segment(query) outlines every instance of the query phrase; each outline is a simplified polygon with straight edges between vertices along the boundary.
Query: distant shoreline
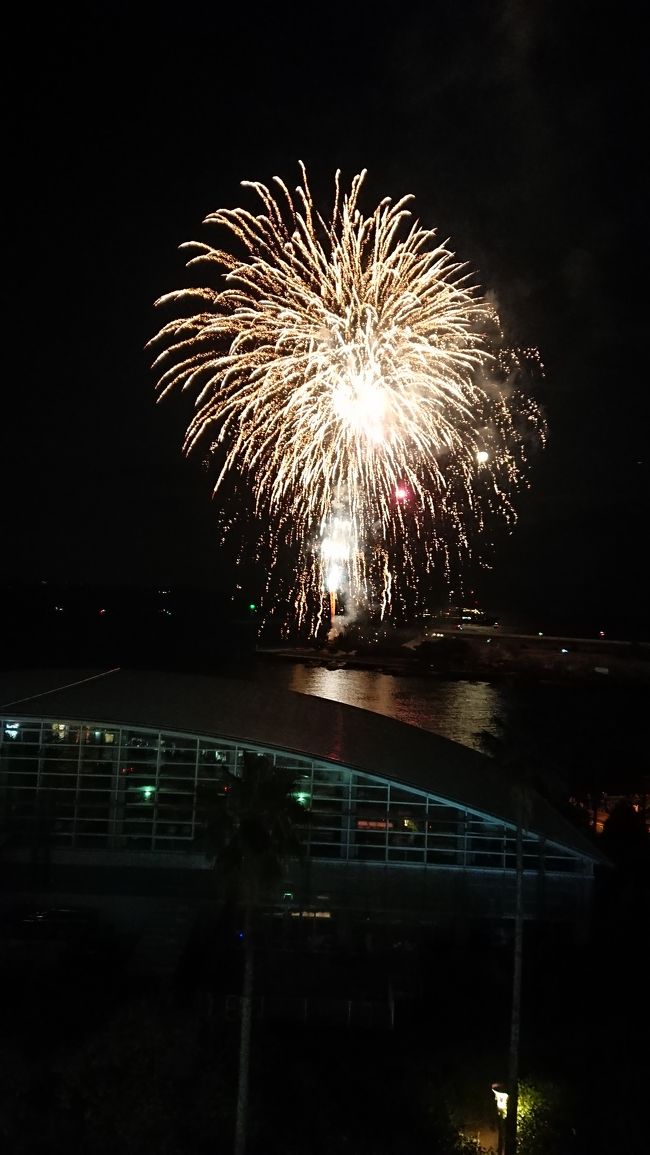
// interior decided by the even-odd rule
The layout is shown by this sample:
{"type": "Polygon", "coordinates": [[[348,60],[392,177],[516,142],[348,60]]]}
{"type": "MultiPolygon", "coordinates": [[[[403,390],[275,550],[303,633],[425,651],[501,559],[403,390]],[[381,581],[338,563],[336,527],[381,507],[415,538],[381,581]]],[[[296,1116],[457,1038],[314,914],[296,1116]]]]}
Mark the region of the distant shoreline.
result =
{"type": "Polygon", "coordinates": [[[387,649],[370,653],[366,652],[292,646],[257,646],[256,655],[264,659],[291,662],[333,670],[345,669],[374,671],[395,676],[412,676],[428,678],[445,678],[454,680],[551,682],[564,684],[601,685],[613,684],[650,685],[650,659],[621,653],[572,649],[560,646],[556,650],[519,648],[507,650],[497,644],[488,652],[483,638],[475,645],[476,639],[463,638],[464,652],[454,654],[454,646],[438,650],[435,643],[428,643],[409,652],[387,649]]]}

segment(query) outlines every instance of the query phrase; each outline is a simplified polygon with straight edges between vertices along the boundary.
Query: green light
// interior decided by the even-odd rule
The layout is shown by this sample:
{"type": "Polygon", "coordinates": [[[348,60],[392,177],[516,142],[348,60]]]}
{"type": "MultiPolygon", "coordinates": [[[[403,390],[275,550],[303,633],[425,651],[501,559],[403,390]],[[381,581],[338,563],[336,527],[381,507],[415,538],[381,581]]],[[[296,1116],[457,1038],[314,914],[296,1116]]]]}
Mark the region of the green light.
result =
{"type": "Polygon", "coordinates": [[[249,602],[249,609],[252,613],[253,612],[256,610],[256,604],[251,602],[250,604],[249,602]]]}
{"type": "Polygon", "coordinates": [[[155,791],[155,787],[151,786],[143,786],[141,789],[145,801],[149,801],[155,791]]]}
{"type": "Polygon", "coordinates": [[[309,800],[309,794],[302,792],[296,793],[293,796],[296,802],[303,806],[306,806],[309,800]]]}

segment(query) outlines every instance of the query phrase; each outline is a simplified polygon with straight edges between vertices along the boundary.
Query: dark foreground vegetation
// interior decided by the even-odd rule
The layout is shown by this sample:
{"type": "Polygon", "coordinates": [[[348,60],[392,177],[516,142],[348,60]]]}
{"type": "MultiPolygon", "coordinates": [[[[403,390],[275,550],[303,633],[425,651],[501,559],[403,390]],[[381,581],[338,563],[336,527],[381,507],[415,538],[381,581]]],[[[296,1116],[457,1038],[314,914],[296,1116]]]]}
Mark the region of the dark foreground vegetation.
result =
{"type": "MultiPolygon", "coordinates": [[[[492,1142],[495,1115],[491,1084],[503,1077],[507,1048],[512,948],[509,937],[475,932],[459,938],[370,927],[345,941],[310,930],[290,937],[268,925],[257,952],[247,1155],[445,1155],[480,1150],[478,1143],[492,1142]]],[[[166,976],[136,965],[137,934],[121,932],[100,920],[58,936],[55,948],[23,942],[5,914],[1,971],[0,1130],[2,1149],[17,1155],[109,1155],[198,1155],[232,1151],[239,1039],[238,1002],[244,954],[238,920],[207,904],[198,909],[177,966],[166,976]]],[[[648,857],[622,863],[602,880],[595,921],[587,942],[571,945],[565,933],[525,932],[521,1072],[520,1155],[635,1155],[647,1151],[647,985],[648,857]]]]}

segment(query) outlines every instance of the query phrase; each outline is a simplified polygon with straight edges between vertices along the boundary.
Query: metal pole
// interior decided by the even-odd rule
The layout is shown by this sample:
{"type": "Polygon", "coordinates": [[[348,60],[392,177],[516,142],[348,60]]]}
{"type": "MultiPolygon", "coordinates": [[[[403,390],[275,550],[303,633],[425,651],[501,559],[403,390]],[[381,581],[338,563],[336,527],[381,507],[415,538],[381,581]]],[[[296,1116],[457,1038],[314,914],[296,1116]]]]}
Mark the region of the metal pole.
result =
{"type": "Polygon", "coordinates": [[[523,841],[522,820],[523,800],[520,794],[516,841],[516,876],[514,954],[508,1074],[508,1098],[505,1131],[504,1155],[516,1155],[517,1147],[518,1072],[519,1058],[523,941],[523,841]]]}

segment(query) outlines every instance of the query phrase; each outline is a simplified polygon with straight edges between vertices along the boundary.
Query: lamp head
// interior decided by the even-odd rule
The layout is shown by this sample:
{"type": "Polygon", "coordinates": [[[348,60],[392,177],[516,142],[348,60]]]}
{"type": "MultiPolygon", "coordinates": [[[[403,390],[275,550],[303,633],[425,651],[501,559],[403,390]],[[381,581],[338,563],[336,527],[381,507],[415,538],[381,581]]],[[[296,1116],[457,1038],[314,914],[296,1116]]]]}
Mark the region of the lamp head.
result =
{"type": "Polygon", "coordinates": [[[498,1113],[503,1117],[505,1117],[507,1113],[508,1093],[504,1085],[499,1083],[494,1083],[492,1086],[492,1090],[494,1094],[498,1113]]]}

